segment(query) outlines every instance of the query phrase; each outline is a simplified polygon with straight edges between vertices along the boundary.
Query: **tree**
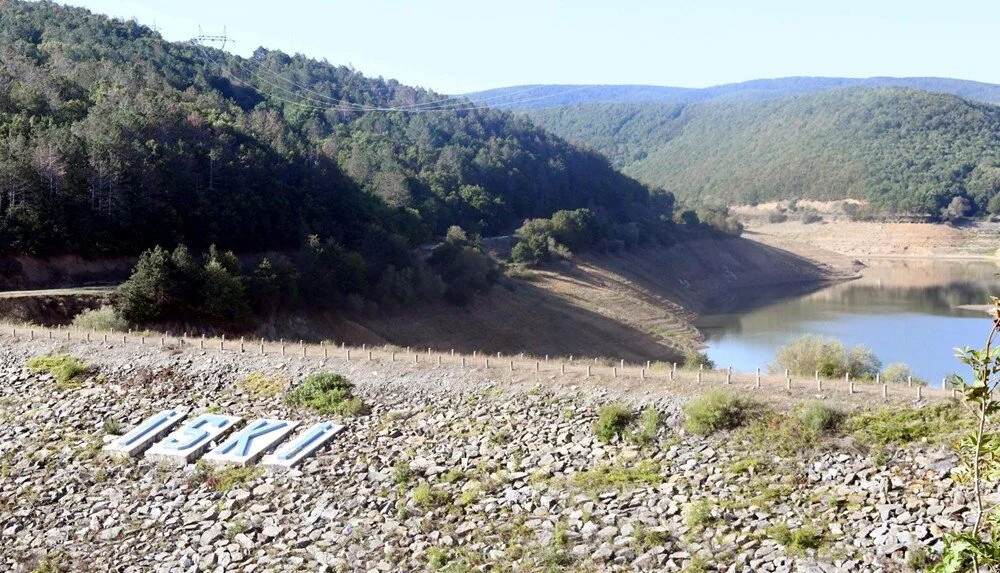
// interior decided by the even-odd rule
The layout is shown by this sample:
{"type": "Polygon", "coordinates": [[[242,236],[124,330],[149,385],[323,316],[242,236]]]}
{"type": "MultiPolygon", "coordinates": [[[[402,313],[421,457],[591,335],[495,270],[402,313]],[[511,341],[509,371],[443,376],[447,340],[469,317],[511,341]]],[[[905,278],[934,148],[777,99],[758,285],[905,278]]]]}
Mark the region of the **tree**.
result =
{"type": "Polygon", "coordinates": [[[174,285],[174,268],[169,253],[159,246],[142,253],[130,277],[116,290],[116,306],[119,313],[127,322],[139,324],[150,322],[164,318],[167,311],[176,304],[176,293],[174,285]]]}
{"type": "Polygon", "coordinates": [[[528,219],[516,232],[518,241],[512,250],[511,257],[514,262],[523,263],[534,263],[545,262],[551,259],[552,248],[554,247],[553,228],[552,220],[547,219],[528,219]]]}
{"type": "Polygon", "coordinates": [[[941,209],[941,218],[946,221],[957,221],[972,213],[974,207],[967,198],[960,196],[954,196],[951,200],[947,207],[941,209]]]}
{"type": "Polygon", "coordinates": [[[984,501],[984,488],[987,482],[994,482],[1000,478],[1000,434],[997,430],[996,418],[1000,411],[1000,403],[996,399],[995,393],[1000,385],[1000,347],[994,346],[995,338],[1000,331],[1000,298],[991,297],[993,308],[993,325],[982,349],[975,350],[968,347],[956,349],[957,358],[972,369],[974,379],[968,383],[960,376],[955,376],[955,383],[962,390],[964,404],[970,409],[976,420],[975,429],[960,442],[960,453],[964,462],[963,471],[956,475],[956,480],[971,489],[976,507],[975,522],[970,530],[950,532],[946,537],[942,558],[935,568],[938,573],[954,573],[966,571],[980,571],[982,567],[995,572],[1000,566],[1000,520],[995,506],[987,510],[984,501]]]}

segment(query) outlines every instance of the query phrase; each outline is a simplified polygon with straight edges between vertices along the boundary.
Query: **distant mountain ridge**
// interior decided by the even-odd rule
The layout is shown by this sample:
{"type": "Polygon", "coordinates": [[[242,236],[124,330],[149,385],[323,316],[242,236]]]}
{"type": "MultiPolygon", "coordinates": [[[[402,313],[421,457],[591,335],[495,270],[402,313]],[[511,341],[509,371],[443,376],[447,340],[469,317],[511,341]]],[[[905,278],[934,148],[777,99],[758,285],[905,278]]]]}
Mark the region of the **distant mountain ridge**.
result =
{"type": "Polygon", "coordinates": [[[645,85],[559,85],[553,84],[513,86],[463,94],[470,100],[495,107],[510,109],[535,109],[601,103],[668,103],[683,104],[716,101],[760,101],[847,87],[900,87],[956,95],[963,98],[988,103],[1000,103],[1000,85],[967,80],[935,77],[874,77],[868,78],[812,77],[795,76],[771,79],[758,79],[703,88],[691,88],[645,85]]]}

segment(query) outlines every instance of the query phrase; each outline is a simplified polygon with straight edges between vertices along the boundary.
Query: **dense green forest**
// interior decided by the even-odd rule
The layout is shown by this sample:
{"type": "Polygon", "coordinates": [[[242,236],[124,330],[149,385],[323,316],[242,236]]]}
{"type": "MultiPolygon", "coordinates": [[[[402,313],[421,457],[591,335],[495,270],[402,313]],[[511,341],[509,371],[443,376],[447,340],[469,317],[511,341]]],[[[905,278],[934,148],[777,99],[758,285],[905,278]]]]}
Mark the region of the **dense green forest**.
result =
{"type": "Polygon", "coordinates": [[[535,126],[530,120],[382,79],[367,78],[351,68],[259,48],[249,59],[188,43],[169,43],[145,26],[47,2],[0,1],[0,246],[1,254],[134,255],[158,245],[171,249],[181,243],[198,253],[215,244],[220,252],[297,251],[299,271],[308,267],[304,260],[326,252],[326,273],[349,268],[353,283],[336,277],[341,294],[372,296],[376,286],[392,280],[415,281],[413,249],[457,225],[473,235],[511,232],[527,218],[548,217],[560,209],[588,208],[612,234],[619,224],[635,223],[647,239],[662,235],[671,218],[673,199],[617,172],[601,155],[575,146],[535,126]],[[421,111],[369,111],[405,107],[421,111]]]}
{"type": "Polygon", "coordinates": [[[938,215],[956,196],[968,199],[970,212],[1000,212],[1000,190],[1000,107],[970,101],[954,96],[901,88],[847,88],[760,102],[740,102],[697,104],[604,104],[529,111],[533,119],[558,135],[592,146],[609,157],[617,167],[647,183],[664,187],[688,202],[754,203],[774,199],[869,199],[876,212],[938,215]]]}
{"type": "Polygon", "coordinates": [[[761,79],[701,88],[690,88],[646,85],[563,85],[547,84],[512,86],[465,94],[469,99],[506,109],[538,109],[579,105],[614,103],[619,104],[650,103],[688,104],[715,101],[759,101],[850,87],[901,87],[954,95],[981,102],[1000,103],[1000,85],[958,79],[931,77],[882,77],[860,78],[826,77],[787,77],[772,79],[761,79]]]}

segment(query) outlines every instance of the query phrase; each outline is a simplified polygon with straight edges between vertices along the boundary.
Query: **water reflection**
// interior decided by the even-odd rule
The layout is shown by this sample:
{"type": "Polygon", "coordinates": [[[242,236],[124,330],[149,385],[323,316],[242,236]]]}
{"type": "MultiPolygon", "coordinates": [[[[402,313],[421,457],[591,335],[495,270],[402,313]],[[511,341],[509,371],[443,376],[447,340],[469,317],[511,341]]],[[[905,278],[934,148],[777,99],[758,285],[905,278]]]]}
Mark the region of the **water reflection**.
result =
{"type": "Polygon", "coordinates": [[[697,325],[706,334],[709,356],[720,365],[748,371],[771,362],[777,347],[802,334],[809,333],[836,337],[848,344],[862,343],[871,347],[885,363],[906,361],[923,377],[935,381],[952,372],[961,371],[961,366],[953,357],[953,347],[965,345],[980,346],[991,322],[982,310],[959,307],[986,304],[989,294],[1000,294],[1000,280],[995,275],[1000,269],[994,263],[978,261],[883,260],[870,260],[861,279],[832,286],[801,297],[786,300],[745,313],[701,316],[697,325]]]}

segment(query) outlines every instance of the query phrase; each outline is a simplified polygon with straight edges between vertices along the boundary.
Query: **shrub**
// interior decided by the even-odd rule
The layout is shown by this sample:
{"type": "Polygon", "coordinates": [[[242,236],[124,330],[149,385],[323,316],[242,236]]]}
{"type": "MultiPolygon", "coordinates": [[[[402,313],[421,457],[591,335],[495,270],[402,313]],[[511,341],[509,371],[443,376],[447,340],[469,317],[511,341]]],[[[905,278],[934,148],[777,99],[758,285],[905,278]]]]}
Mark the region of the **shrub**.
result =
{"type": "Polygon", "coordinates": [[[768,222],[773,224],[785,222],[789,218],[784,212],[777,210],[773,210],[768,215],[768,222]]]}
{"type": "Polygon", "coordinates": [[[397,484],[404,484],[409,482],[414,477],[408,461],[404,459],[400,459],[393,465],[393,481],[397,484]]]}
{"type": "Polygon", "coordinates": [[[641,485],[653,485],[662,483],[663,478],[659,464],[650,460],[642,460],[636,464],[627,466],[615,466],[603,465],[595,469],[579,472],[573,476],[573,483],[582,489],[592,492],[602,491],[612,487],[619,488],[626,488],[641,485]]]}
{"type": "Polygon", "coordinates": [[[685,353],[684,360],[684,367],[692,369],[703,368],[710,370],[715,369],[715,363],[703,352],[695,350],[689,350],[685,353]]]}
{"type": "Polygon", "coordinates": [[[358,415],[364,413],[366,409],[362,401],[352,396],[353,386],[344,376],[327,372],[321,372],[310,375],[299,386],[286,396],[286,403],[296,406],[309,408],[320,414],[358,415]]]}
{"type": "Polygon", "coordinates": [[[82,363],[75,357],[65,354],[45,354],[33,358],[27,361],[26,365],[32,373],[46,372],[52,375],[58,386],[65,388],[74,388],[79,386],[82,382],[93,370],[92,366],[82,363]]]}
{"type": "Polygon", "coordinates": [[[630,408],[618,403],[611,403],[600,407],[598,413],[598,419],[594,426],[594,432],[598,439],[605,443],[609,443],[616,437],[623,435],[633,418],[633,414],[630,408]]]}
{"type": "Polygon", "coordinates": [[[818,402],[810,402],[800,413],[799,418],[805,431],[810,434],[816,436],[834,431],[838,428],[844,417],[841,411],[818,402]]]}
{"type": "Polygon", "coordinates": [[[792,555],[801,555],[808,549],[817,549],[823,544],[823,534],[819,529],[809,526],[804,526],[794,530],[783,524],[779,524],[768,527],[766,530],[767,535],[785,547],[787,552],[792,555]]]}
{"type": "Polygon", "coordinates": [[[911,368],[906,363],[891,363],[884,368],[881,374],[881,378],[883,382],[897,384],[906,383],[909,379],[915,384],[926,386],[928,382],[917,377],[911,368]]]}
{"type": "Polygon", "coordinates": [[[439,507],[445,505],[449,499],[447,492],[442,491],[433,490],[427,482],[421,482],[413,491],[413,501],[419,506],[425,509],[435,507],[439,507]]]}
{"type": "Polygon", "coordinates": [[[99,308],[85,310],[75,316],[72,321],[72,325],[79,328],[89,330],[93,329],[106,331],[109,330],[124,331],[128,329],[128,323],[118,315],[114,307],[107,305],[103,305],[99,308]]]}
{"type": "Polygon", "coordinates": [[[685,418],[685,427],[694,433],[706,435],[720,430],[733,429],[742,425],[750,418],[756,406],[753,402],[740,398],[721,390],[709,390],[700,397],[692,399],[684,408],[685,418]]]}
{"type": "Polygon", "coordinates": [[[533,264],[550,260],[555,242],[553,235],[553,225],[550,219],[528,219],[516,232],[518,240],[511,252],[511,260],[517,263],[533,264]]]}
{"type": "Polygon", "coordinates": [[[714,520],[712,513],[712,504],[707,500],[701,500],[688,504],[684,509],[684,523],[690,529],[697,531],[701,531],[711,524],[714,520]]]}
{"type": "Polygon", "coordinates": [[[803,376],[811,376],[817,371],[824,377],[841,377],[848,373],[856,379],[873,379],[881,369],[881,362],[868,347],[858,345],[847,349],[843,343],[835,339],[809,335],[804,335],[779,348],[776,354],[776,369],[786,369],[792,374],[803,376]]]}
{"type": "Polygon", "coordinates": [[[640,414],[639,419],[639,430],[633,435],[634,442],[641,446],[646,445],[656,440],[661,422],[660,413],[651,405],[647,405],[640,414]]]}

